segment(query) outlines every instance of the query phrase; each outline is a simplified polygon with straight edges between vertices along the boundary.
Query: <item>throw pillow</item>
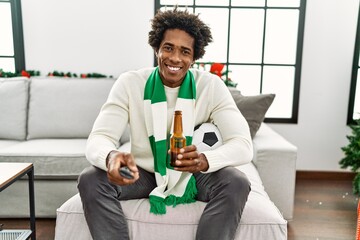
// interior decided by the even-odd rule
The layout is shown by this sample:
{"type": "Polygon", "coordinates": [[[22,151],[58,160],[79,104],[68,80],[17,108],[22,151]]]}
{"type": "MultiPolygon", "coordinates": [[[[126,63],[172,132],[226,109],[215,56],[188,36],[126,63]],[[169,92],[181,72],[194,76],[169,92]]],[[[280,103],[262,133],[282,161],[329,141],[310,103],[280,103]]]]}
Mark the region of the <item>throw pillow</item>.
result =
{"type": "Polygon", "coordinates": [[[248,123],[250,130],[251,137],[254,138],[254,137],[261,125],[265,117],[267,111],[271,105],[275,97],[275,94],[262,94],[251,96],[245,96],[240,93],[241,92],[231,91],[233,97],[236,104],[240,111],[243,115],[248,123]]]}
{"type": "Polygon", "coordinates": [[[28,78],[20,77],[14,78],[0,78],[0,139],[23,140],[26,138],[27,109],[28,99],[28,88],[29,82],[28,78]]]}

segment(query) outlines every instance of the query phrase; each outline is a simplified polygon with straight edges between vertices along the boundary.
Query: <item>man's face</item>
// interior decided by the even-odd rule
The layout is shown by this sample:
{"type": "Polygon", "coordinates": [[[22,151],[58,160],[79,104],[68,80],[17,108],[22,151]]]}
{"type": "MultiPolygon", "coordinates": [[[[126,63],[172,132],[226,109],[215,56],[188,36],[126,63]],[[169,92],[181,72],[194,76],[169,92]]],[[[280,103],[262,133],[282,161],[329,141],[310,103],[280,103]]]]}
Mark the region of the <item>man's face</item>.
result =
{"type": "Polygon", "coordinates": [[[163,39],[158,50],[156,54],[159,68],[160,75],[162,80],[163,84],[169,87],[175,87],[180,86],[188,70],[191,66],[194,60],[194,38],[184,31],[177,29],[171,29],[165,31],[163,39]]]}

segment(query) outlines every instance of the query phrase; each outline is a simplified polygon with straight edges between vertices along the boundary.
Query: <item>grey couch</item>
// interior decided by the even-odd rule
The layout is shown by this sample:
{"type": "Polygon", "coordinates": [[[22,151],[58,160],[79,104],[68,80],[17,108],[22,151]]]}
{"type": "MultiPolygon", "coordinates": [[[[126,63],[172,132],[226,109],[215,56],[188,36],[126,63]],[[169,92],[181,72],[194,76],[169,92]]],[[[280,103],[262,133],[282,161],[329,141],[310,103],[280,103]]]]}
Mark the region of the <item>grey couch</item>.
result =
{"type": "MultiPolygon", "coordinates": [[[[90,132],[94,121],[115,80],[111,79],[80,79],[47,77],[23,78],[0,79],[0,162],[34,162],[36,217],[55,217],[57,208],[77,192],[76,183],[77,176],[89,164],[84,155],[86,139],[90,132]]],[[[0,194],[0,217],[22,217],[28,215],[28,195],[26,181],[18,181],[0,194]]]]}
{"type": "MultiPolygon", "coordinates": [[[[35,204],[37,217],[58,217],[57,228],[57,239],[72,239],[71,231],[68,236],[63,228],[72,220],[84,224],[82,212],[77,193],[76,182],[78,174],[89,164],[84,154],[86,139],[91,130],[93,123],[115,80],[111,79],[81,79],[46,77],[35,77],[30,79],[24,78],[0,79],[0,162],[34,162],[35,176],[35,204]]],[[[254,158],[251,164],[238,167],[249,176],[253,189],[251,193],[262,197],[248,200],[246,213],[252,218],[241,220],[250,225],[253,218],[263,219],[268,211],[274,214],[281,233],[286,234],[286,220],[291,220],[293,216],[293,210],[297,148],[273,130],[267,124],[263,123],[253,139],[254,147],[254,158]],[[261,206],[269,206],[261,210],[261,206]]],[[[19,180],[0,194],[0,218],[11,217],[23,217],[28,216],[28,196],[27,181],[19,180]]],[[[132,213],[132,222],[136,225],[131,225],[135,230],[143,219],[144,215],[135,216],[131,209],[139,207],[139,202],[131,202],[121,203],[129,205],[129,217],[132,213]]],[[[127,132],[120,141],[123,148],[127,148],[129,144],[129,136],[127,132]]],[[[271,220],[263,220],[262,225],[268,227],[272,224],[271,220]]],[[[85,226],[85,237],[75,239],[87,239],[88,231],[85,226]]],[[[141,239],[142,236],[136,236],[132,239],[141,239]]],[[[201,202],[197,211],[201,211],[201,202]]],[[[274,231],[270,228],[265,231],[274,231]]]]}

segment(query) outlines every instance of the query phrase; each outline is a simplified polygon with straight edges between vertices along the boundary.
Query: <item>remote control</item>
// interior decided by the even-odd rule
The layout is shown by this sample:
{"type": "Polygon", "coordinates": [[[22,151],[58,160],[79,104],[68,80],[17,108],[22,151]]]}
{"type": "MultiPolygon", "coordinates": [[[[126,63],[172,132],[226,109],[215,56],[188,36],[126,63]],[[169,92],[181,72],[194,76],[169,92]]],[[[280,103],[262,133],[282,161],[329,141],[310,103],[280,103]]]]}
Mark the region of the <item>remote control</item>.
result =
{"type": "Polygon", "coordinates": [[[131,175],[131,171],[126,165],[125,167],[121,167],[119,171],[120,175],[127,179],[132,179],[134,178],[132,174],[131,175]]]}

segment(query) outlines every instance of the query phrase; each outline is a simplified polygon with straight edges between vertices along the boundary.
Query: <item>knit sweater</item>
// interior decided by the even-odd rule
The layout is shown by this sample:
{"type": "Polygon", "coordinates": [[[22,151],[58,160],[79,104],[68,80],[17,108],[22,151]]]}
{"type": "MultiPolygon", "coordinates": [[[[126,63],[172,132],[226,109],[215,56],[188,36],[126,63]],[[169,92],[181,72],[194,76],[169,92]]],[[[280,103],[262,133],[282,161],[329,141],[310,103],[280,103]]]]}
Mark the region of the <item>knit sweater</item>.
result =
{"type": "MultiPolygon", "coordinates": [[[[154,163],[153,156],[147,134],[144,116],[144,90],[145,84],[150,74],[155,68],[146,68],[135,71],[131,71],[121,74],[110,91],[107,101],[102,107],[87,141],[86,152],[86,157],[90,163],[106,171],[106,158],[110,151],[119,149],[120,144],[120,139],[126,128],[129,124],[130,128],[131,151],[138,166],[150,172],[154,172],[154,163]]],[[[218,128],[222,136],[223,141],[223,145],[214,150],[203,152],[207,159],[209,164],[208,172],[213,172],[227,166],[236,166],[250,162],[253,156],[253,148],[249,128],[247,122],[238,109],[227,87],[219,77],[213,74],[195,69],[191,69],[195,79],[196,87],[195,126],[205,122],[213,122],[218,128]]],[[[168,102],[174,102],[171,96],[177,96],[166,90],[167,97],[170,98],[168,102]]],[[[168,104],[169,112],[173,110],[173,104],[168,104]]],[[[172,118],[171,113],[167,118],[172,118]]]]}

